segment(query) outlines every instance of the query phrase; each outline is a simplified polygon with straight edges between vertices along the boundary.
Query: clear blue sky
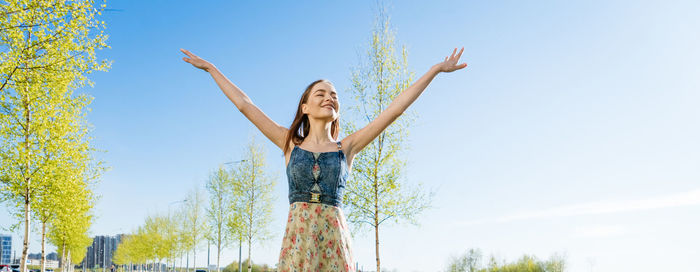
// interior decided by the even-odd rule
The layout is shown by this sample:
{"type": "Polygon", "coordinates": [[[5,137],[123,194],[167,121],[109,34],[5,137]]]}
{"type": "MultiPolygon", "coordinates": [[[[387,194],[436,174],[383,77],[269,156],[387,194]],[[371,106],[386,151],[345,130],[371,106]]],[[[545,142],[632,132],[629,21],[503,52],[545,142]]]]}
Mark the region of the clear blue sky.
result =
{"type": "MultiPolygon", "coordinates": [[[[411,108],[420,116],[411,129],[406,184],[421,182],[438,190],[433,208],[420,217],[421,226],[387,225],[381,230],[382,267],[402,271],[433,271],[444,268],[450,258],[472,247],[511,261],[527,253],[546,259],[553,253],[565,253],[571,271],[694,271],[700,251],[700,128],[700,49],[700,5],[695,1],[396,1],[389,10],[399,43],[408,47],[410,69],[420,76],[455,47],[466,47],[462,59],[470,65],[462,71],[439,75],[411,108]]],[[[271,242],[253,248],[254,262],[273,264],[277,261],[288,207],[284,157],[224,96],[209,75],[181,61],[183,47],[214,63],[275,121],[289,126],[301,92],[308,83],[320,78],[331,79],[340,93],[340,103],[351,104],[348,94],[350,71],[366,48],[376,8],[373,1],[289,3],[285,1],[256,4],[231,1],[109,1],[107,7],[121,10],[104,14],[111,48],[99,52],[99,56],[115,61],[110,72],[91,74],[95,87],[84,90],[95,97],[89,119],[94,126],[95,147],[109,151],[101,156],[112,168],[98,185],[99,201],[93,235],[127,233],[142,223],[147,214],[167,212],[169,203],[180,200],[195,186],[202,187],[209,171],[221,163],[239,159],[249,135],[255,135],[267,147],[269,170],[278,176],[272,229],[276,236],[271,242]]],[[[354,251],[361,268],[374,267],[374,235],[354,237],[354,251]]],[[[235,260],[238,253],[228,248],[223,255],[224,264],[235,260]]],[[[197,262],[206,263],[206,250],[203,246],[197,262]]],[[[34,235],[31,253],[40,251],[34,235]]],[[[14,235],[16,249],[20,244],[20,235],[14,235]]],[[[7,213],[0,214],[6,227],[7,213]]]]}

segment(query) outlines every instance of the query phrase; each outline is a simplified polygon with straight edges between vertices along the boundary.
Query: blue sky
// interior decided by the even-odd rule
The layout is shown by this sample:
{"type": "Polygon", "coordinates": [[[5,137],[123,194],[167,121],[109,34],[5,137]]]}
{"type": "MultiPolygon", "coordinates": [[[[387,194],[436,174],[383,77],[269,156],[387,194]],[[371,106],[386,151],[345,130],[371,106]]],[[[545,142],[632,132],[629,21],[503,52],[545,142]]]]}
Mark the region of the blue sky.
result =
{"type": "MultiPolygon", "coordinates": [[[[435,271],[444,268],[449,258],[474,247],[509,261],[529,253],[544,259],[555,253],[565,253],[571,271],[691,271],[700,252],[700,190],[700,109],[696,106],[700,98],[700,34],[700,3],[687,1],[395,1],[389,8],[398,43],[408,47],[410,68],[419,77],[455,47],[466,47],[462,59],[470,65],[462,71],[439,75],[411,107],[420,116],[410,130],[406,184],[423,183],[437,190],[434,207],[419,218],[422,226],[388,225],[382,227],[381,267],[403,271],[435,271]]],[[[348,93],[350,72],[367,46],[375,11],[374,1],[288,3],[284,2],[190,1],[111,1],[106,4],[117,11],[104,13],[111,49],[101,50],[98,56],[114,61],[111,71],[91,74],[95,87],[83,90],[95,97],[89,119],[94,126],[95,147],[109,151],[100,155],[111,167],[95,190],[101,195],[92,234],[99,235],[129,232],[142,223],[145,215],[166,212],[170,203],[184,198],[188,190],[203,185],[209,171],[221,163],[239,159],[251,134],[266,144],[270,172],[278,175],[272,230],[277,236],[270,242],[253,248],[253,261],[270,264],[276,263],[288,208],[284,157],[226,98],[209,75],[181,61],[183,47],[214,63],[225,75],[243,89],[265,113],[280,124],[289,125],[303,87],[323,77],[334,82],[342,104],[351,104],[348,93]]],[[[361,268],[374,267],[374,242],[372,233],[354,238],[354,251],[361,268]]],[[[235,260],[238,254],[229,248],[223,255],[223,264],[235,260]]],[[[206,263],[206,250],[203,246],[197,262],[206,263]]],[[[34,235],[31,253],[40,251],[34,235]]],[[[15,249],[21,245],[19,235],[15,235],[15,249]]]]}

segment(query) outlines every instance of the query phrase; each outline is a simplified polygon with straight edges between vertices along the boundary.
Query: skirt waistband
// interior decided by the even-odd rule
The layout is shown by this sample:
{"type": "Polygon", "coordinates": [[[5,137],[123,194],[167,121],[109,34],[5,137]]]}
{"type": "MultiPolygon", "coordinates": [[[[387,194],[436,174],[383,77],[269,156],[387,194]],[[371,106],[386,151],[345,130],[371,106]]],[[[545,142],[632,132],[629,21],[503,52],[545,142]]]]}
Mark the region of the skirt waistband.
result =
{"type": "Polygon", "coordinates": [[[340,207],[342,206],[342,202],[338,199],[327,195],[322,194],[318,194],[306,192],[307,193],[300,192],[289,195],[289,203],[291,204],[295,202],[321,203],[333,206],[340,207]]]}

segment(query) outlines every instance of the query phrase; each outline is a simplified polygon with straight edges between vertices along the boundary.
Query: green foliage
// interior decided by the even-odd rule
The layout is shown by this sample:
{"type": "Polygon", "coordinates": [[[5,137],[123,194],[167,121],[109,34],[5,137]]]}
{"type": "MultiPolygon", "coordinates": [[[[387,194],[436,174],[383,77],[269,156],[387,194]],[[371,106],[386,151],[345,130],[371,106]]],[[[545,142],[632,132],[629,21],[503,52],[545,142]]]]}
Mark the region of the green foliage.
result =
{"type": "Polygon", "coordinates": [[[74,95],[72,90],[93,84],[85,76],[93,71],[106,71],[109,67],[107,61],[96,61],[95,50],[106,47],[106,37],[103,33],[104,23],[95,18],[100,13],[93,7],[94,1],[27,1],[11,0],[2,2],[0,8],[0,107],[0,200],[4,201],[19,220],[12,228],[24,225],[24,245],[21,263],[25,261],[31,226],[31,215],[48,226],[48,239],[73,261],[80,260],[90,240],[86,235],[93,218],[89,213],[96,200],[89,187],[105,169],[100,162],[95,163],[90,153],[95,150],[89,146],[88,127],[85,114],[92,98],[84,94],[74,95]]]}
{"type": "Polygon", "coordinates": [[[184,228],[182,233],[184,240],[183,240],[185,248],[192,251],[193,255],[193,267],[196,267],[196,253],[198,248],[201,244],[203,238],[208,230],[206,219],[204,212],[204,203],[205,199],[200,189],[195,187],[189,194],[186,199],[185,208],[184,228]]]}
{"type": "Polygon", "coordinates": [[[135,232],[131,234],[123,236],[122,240],[113,256],[112,262],[119,265],[134,264],[145,264],[149,262],[158,262],[165,259],[171,262],[178,256],[182,255],[184,248],[182,244],[184,233],[177,227],[182,225],[181,221],[183,217],[179,217],[168,215],[153,215],[146,218],[143,225],[137,228],[135,232]]]}
{"type": "Polygon", "coordinates": [[[124,265],[132,263],[132,257],[133,253],[129,251],[133,249],[132,243],[132,239],[130,235],[124,235],[120,244],[118,245],[116,250],[113,255],[112,262],[118,265],[124,265]]]}
{"type": "Polygon", "coordinates": [[[168,214],[164,219],[164,223],[163,231],[162,236],[163,234],[163,247],[165,250],[164,254],[169,260],[169,262],[174,262],[176,256],[179,256],[182,251],[181,239],[180,234],[179,225],[179,217],[168,214]]]}
{"type": "Polygon", "coordinates": [[[230,234],[226,228],[226,220],[231,217],[232,210],[229,208],[233,193],[230,194],[232,183],[231,174],[221,165],[219,168],[211,173],[207,182],[206,187],[210,197],[209,202],[209,206],[207,209],[207,217],[209,221],[210,231],[207,232],[208,239],[217,247],[217,259],[216,257],[217,270],[219,270],[221,250],[229,244],[230,234]]]}
{"type": "Polygon", "coordinates": [[[492,254],[489,259],[486,265],[483,265],[482,255],[479,249],[470,249],[468,252],[460,256],[451,258],[447,267],[446,272],[564,272],[566,267],[566,261],[564,255],[560,254],[555,254],[551,256],[549,260],[544,261],[538,260],[535,256],[525,255],[515,262],[498,261],[492,254]]]}
{"type": "Polygon", "coordinates": [[[478,271],[482,261],[482,255],[480,250],[476,249],[470,249],[466,254],[458,257],[454,257],[449,261],[447,272],[474,272],[478,271]]]}
{"type": "MultiPolygon", "coordinates": [[[[255,264],[252,264],[252,271],[255,272],[269,272],[274,271],[272,267],[271,267],[266,264],[259,265],[255,264]]],[[[230,264],[222,269],[222,272],[239,272],[238,267],[238,262],[235,261],[230,264]]],[[[247,271],[248,259],[247,259],[243,261],[243,267],[242,265],[244,271],[247,271]]]]}

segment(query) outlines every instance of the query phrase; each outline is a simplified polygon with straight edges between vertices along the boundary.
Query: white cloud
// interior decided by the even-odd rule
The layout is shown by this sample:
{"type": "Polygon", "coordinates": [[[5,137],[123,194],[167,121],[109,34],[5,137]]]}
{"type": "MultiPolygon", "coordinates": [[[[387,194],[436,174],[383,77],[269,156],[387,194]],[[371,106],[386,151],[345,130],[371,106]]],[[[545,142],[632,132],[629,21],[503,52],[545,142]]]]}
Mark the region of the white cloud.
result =
{"type": "Polygon", "coordinates": [[[456,226],[467,226],[488,223],[501,223],[522,220],[583,215],[591,215],[649,210],[663,208],[690,206],[700,205],[700,189],[697,190],[660,196],[645,199],[616,201],[601,201],[578,204],[531,211],[527,211],[499,217],[466,221],[456,224],[456,226]]]}

